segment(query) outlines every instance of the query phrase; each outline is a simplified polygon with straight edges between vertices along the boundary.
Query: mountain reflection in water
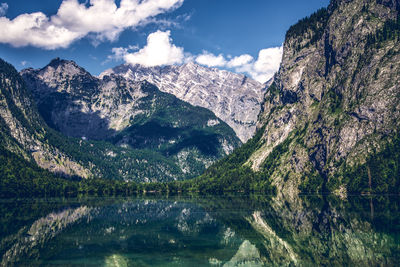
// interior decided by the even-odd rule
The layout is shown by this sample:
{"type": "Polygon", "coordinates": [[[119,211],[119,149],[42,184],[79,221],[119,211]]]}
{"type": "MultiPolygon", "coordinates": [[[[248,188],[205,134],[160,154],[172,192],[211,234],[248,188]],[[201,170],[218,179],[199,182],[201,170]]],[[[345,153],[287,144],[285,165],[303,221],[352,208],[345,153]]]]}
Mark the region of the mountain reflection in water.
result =
{"type": "Polygon", "coordinates": [[[121,198],[7,200],[0,200],[0,240],[1,266],[276,266],[312,266],[316,265],[339,266],[400,266],[400,226],[399,197],[380,196],[376,197],[353,197],[343,200],[330,196],[302,196],[294,198],[256,196],[185,196],[121,198]]]}

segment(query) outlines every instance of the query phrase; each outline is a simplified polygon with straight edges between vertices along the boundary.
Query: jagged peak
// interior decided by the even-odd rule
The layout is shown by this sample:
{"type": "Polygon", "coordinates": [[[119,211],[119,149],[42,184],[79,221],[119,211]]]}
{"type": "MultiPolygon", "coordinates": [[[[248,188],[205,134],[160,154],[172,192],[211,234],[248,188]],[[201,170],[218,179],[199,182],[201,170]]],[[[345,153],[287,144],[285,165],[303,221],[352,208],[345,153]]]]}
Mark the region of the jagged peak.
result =
{"type": "Polygon", "coordinates": [[[223,73],[231,75],[240,79],[245,79],[255,83],[259,83],[258,82],[247,76],[243,74],[217,68],[213,68],[204,66],[197,63],[193,61],[189,61],[181,65],[168,65],[160,66],[148,67],[138,64],[133,64],[125,63],[106,70],[97,76],[101,79],[106,76],[115,75],[120,75],[128,78],[134,73],[162,73],[172,71],[185,71],[195,72],[199,71],[207,73],[223,73]]]}
{"type": "Polygon", "coordinates": [[[71,60],[62,59],[58,57],[52,59],[49,64],[44,67],[46,67],[50,66],[55,68],[61,65],[73,65],[79,67],[75,61],[71,60]]]}
{"type": "Polygon", "coordinates": [[[40,70],[43,71],[48,71],[50,68],[70,75],[83,74],[89,74],[90,76],[90,73],[76,63],[75,61],[71,60],[61,59],[58,57],[50,61],[50,63],[40,70]]]}
{"type": "Polygon", "coordinates": [[[185,62],[184,66],[191,67],[197,67],[201,66],[193,61],[190,61],[186,63],[185,62]]]}

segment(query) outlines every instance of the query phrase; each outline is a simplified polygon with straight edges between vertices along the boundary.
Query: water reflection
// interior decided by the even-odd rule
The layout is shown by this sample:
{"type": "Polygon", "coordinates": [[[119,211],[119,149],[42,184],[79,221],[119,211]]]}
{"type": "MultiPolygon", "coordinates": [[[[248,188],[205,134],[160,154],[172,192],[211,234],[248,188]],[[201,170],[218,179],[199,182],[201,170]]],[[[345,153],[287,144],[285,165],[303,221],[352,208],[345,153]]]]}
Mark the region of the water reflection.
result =
{"type": "Polygon", "coordinates": [[[346,201],[329,196],[303,196],[294,198],[254,196],[192,197],[151,197],[123,199],[115,198],[86,199],[18,200],[4,200],[0,202],[0,239],[1,266],[311,266],[316,265],[339,266],[400,266],[400,252],[399,197],[349,197],[346,201]]]}

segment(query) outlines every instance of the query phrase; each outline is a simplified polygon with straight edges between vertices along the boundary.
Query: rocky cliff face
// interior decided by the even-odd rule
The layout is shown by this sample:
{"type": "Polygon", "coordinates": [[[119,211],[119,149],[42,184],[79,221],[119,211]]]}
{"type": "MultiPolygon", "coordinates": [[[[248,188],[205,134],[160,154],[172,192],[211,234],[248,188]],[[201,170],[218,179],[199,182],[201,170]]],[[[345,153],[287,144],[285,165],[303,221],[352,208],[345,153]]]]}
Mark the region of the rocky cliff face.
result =
{"type": "MultiPolygon", "coordinates": [[[[264,130],[263,136],[250,157],[246,164],[256,171],[263,171],[269,168],[268,172],[281,193],[297,193],[299,187],[308,191],[329,190],[345,191],[348,181],[344,180],[341,174],[347,169],[359,164],[363,164],[368,156],[380,151],[397,136],[400,122],[400,86],[398,82],[400,75],[400,39],[399,1],[372,1],[355,0],[351,1],[332,1],[328,8],[321,10],[290,28],[286,36],[282,63],[273,83],[267,91],[257,127],[264,130]]],[[[369,178],[371,176],[367,165],[369,178]]]]}
{"type": "Polygon", "coordinates": [[[138,65],[133,66],[128,64],[118,66],[102,73],[100,77],[107,75],[114,74],[120,75],[128,79],[136,81],[141,81],[146,80],[151,83],[156,85],[160,90],[174,95],[180,99],[193,105],[203,107],[213,111],[216,116],[232,127],[242,142],[247,141],[255,133],[257,119],[265,91],[265,86],[241,74],[235,74],[227,71],[203,67],[193,63],[188,63],[180,66],[149,67],[149,68],[138,65]]]}
{"type": "MultiPolygon", "coordinates": [[[[178,99],[173,95],[159,91],[157,87],[145,81],[136,82],[118,75],[103,75],[101,79],[96,78],[72,61],[56,59],[40,70],[27,69],[20,72],[28,86],[32,91],[40,113],[48,124],[55,129],[68,136],[84,139],[104,141],[123,148],[132,149],[145,149],[154,151],[159,154],[158,158],[165,157],[175,163],[180,174],[170,174],[176,179],[181,179],[198,175],[207,167],[219,158],[231,153],[234,148],[240,145],[240,141],[229,126],[207,109],[193,106],[178,99]]],[[[158,181],[153,177],[148,177],[141,181],[158,181]]],[[[112,158],[118,155],[114,152],[110,152],[112,158]]]]}
{"type": "Polygon", "coordinates": [[[48,132],[47,127],[38,113],[29,91],[27,91],[23,80],[12,66],[1,60],[0,61],[0,135],[1,137],[0,146],[29,161],[34,162],[41,167],[63,175],[86,177],[90,176],[91,172],[45,139],[48,132]]]}

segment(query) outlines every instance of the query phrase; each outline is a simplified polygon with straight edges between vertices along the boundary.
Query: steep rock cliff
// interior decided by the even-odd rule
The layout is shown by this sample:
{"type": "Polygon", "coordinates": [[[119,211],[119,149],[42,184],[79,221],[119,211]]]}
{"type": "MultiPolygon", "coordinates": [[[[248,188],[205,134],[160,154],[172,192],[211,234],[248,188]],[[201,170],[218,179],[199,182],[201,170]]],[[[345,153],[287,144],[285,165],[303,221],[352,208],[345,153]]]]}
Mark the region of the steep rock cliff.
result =
{"type": "Polygon", "coordinates": [[[219,190],[221,184],[236,184],[241,190],[268,190],[267,184],[272,183],[281,194],[294,195],[300,192],[321,192],[332,191],[343,195],[347,192],[355,193],[368,192],[389,192],[394,193],[400,191],[400,140],[398,131],[400,122],[400,44],[400,5],[398,1],[352,0],[354,1],[332,1],[327,9],[322,9],[292,26],[287,32],[281,66],[271,85],[267,90],[258,123],[258,134],[231,155],[211,168],[197,181],[199,186],[204,186],[210,190],[219,190]],[[219,181],[213,184],[209,185],[211,181],[219,181]]]}
{"type": "Polygon", "coordinates": [[[30,93],[26,88],[23,80],[12,66],[0,59],[0,134],[1,138],[0,143],[1,148],[6,150],[21,158],[36,164],[41,167],[52,171],[52,172],[68,176],[90,177],[91,172],[66,154],[50,143],[45,137],[48,132],[47,126],[41,118],[37,111],[36,106],[33,101],[30,93]]]}
{"type": "Polygon", "coordinates": [[[265,127],[261,147],[254,152],[247,163],[256,171],[266,168],[266,160],[273,151],[279,152],[273,160],[275,168],[271,173],[273,182],[283,191],[297,192],[300,184],[300,189],[306,191],[345,190],[350,181],[342,175],[346,170],[364,163],[370,155],[383,150],[386,144],[391,142],[397,137],[400,120],[400,86],[398,82],[400,75],[400,53],[399,38],[400,34],[399,1],[354,1],[332,1],[328,8],[321,10],[291,27],[287,33],[281,67],[265,96],[265,101],[258,125],[265,127]]]}

